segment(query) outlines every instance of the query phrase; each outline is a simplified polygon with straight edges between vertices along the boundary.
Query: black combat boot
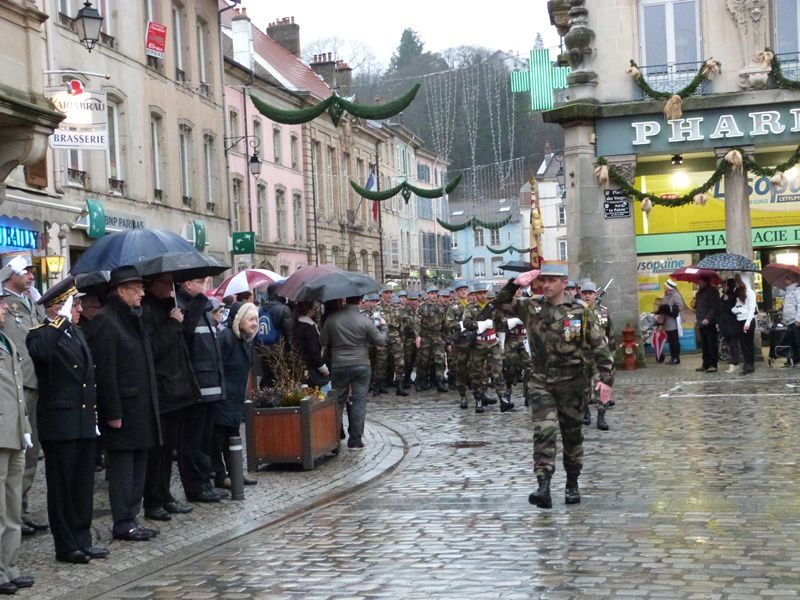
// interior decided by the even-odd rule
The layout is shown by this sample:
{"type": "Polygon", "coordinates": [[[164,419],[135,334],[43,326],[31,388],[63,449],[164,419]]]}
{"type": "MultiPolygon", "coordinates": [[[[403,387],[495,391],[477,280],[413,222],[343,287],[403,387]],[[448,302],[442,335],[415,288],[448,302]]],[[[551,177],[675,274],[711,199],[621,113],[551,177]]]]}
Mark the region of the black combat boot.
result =
{"type": "Polygon", "coordinates": [[[480,395],[476,394],[474,394],[475,398],[475,413],[484,413],[484,404],[483,397],[480,395]]]}
{"type": "Polygon", "coordinates": [[[437,391],[440,392],[448,392],[449,390],[448,384],[446,378],[442,378],[438,380],[437,385],[437,391]]]}
{"type": "Polygon", "coordinates": [[[551,473],[545,473],[537,476],[537,480],[539,486],[537,490],[529,495],[529,503],[541,508],[552,508],[552,502],[550,490],[551,473]]]}
{"type": "Polygon", "coordinates": [[[565,491],[565,504],[578,504],[581,500],[578,482],[579,473],[575,472],[567,472],[567,479],[565,491]]]}
{"type": "Polygon", "coordinates": [[[591,414],[589,406],[587,404],[583,417],[583,424],[588,425],[592,424],[591,423],[591,414]]]}
{"type": "Polygon", "coordinates": [[[597,424],[596,422],[597,429],[605,431],[609,430],[609,427],[605,420],[604,413],[598,411],[597,420],[597,424]]]}
{"type": "Polygon", "coordinates": [[[396,388],[395,395],[398,396],[405,397],[409,395],[407,391],[403,388],[402,383],[398,383],[397,387],[396,388]]]}
{"type": "Polygon", "coordinates": [[[515,406],[513,402],[510,401],[510,392],[507,392],[505,395],[499,392],[498,391],[498,396],[500,403],[500,412],[503,413],[508,412],[513,410],[515,406]]]}
{"type": "Polygon", "coordinates": [[[497,404],[498,400],[489,396],[488,395],[484,393],[483,396],[483,402],[484,406],[492,405],[497,404]]]}
{"type": "Polygon", "coordinates": [[[415,388],[418,392],[426,390],[428,386],[427,386],[426,382],[419,377],[418,376],[415,382],[415,388]]]}
{"type": "Polygon", "coordinates": [[[468,405],[468,401],[467,400],[466,395],[461,395],[460,398],[460,408],[463,409],[467,409],[468,405]]]}

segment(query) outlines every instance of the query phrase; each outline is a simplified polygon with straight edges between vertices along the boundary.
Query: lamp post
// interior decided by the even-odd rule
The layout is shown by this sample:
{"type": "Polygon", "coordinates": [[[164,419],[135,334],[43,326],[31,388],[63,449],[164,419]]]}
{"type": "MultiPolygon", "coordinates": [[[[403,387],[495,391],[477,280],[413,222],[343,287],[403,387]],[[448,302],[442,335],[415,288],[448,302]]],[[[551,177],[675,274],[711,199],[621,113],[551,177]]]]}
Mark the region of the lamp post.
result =
{"type": "Polygon", "coordinates": [[[558,163],[559,167],[556,176],[556,180],[559,187],[559,197],[563,199],[566,195],[566,176],[564,166],[564,161],[565,161],[563,152],[559,151],[554,156],[554,160],[558,163]]]}
{"type": "MultiPolygon", "coordinates": [[[[242,136],[228,137],[223,139],[225,146],[224,150],[226,155],[233,148],[243,141],[253,150],[248,161],[248,169],[250,173],[254,178],[258,178],[261,172],[263,163],[258,154],[258,149],[260,145],[260,139],[254,135],[246,135],[242,136]]],[[[250,180],[248,177],[247,182],[247,201],[249,230],[253,232],[251,202],[251,189],[250,180]]]]}
{"type": "Polygon", "coordinates": [[[48,279],[55,279],[60,275],[63,269],[65,261],[65,257],[61,255],[48,255],[44,258],[47,266],[48,279]]]}
{"type": "Polygon", "coordinates": [[[97,9],[93,7],[90,1],[86,0],[83,7],[78,12],[74,20],[80,42],[86,47],[89,52],[93,49],[100,38],[100,34],[103,18],[97,9]]]}

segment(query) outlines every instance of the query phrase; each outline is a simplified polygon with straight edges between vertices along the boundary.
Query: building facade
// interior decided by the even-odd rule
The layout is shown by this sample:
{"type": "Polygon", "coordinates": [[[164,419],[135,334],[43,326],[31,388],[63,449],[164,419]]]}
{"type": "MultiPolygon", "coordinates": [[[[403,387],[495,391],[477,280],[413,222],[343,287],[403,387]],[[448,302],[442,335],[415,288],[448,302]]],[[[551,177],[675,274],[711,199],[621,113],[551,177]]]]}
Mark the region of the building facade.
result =
{"type": "MultiPolygon", "coordinates": [[[[652,310],[653,302],[662,292],[663,280],[676,268],[697,262],[705,254],[726,250],[752,256],[763,264],[774,261],[796,263],[800,250],[797,233],[800,205],[796,194],[800,172],[784,165],[786,180],[775,186],[763,175],[731,170],[714,182],[704,198],[677,206],[675,202],[691,191],[705,187],[730,149],[738,148],[763,167],[777,167],[793,156],[800,139],[796,105],[799,93],[772,73],[771,48],[780,60],[783,77],[792,82],[799,78],[800,27],[797,2],[769,1],[745,3],[704,2],[700,0],[619,0],[611,8],[606,2],[550,0],[550,16],[563,38],[572,69],[560,104],[545,114],[545,121],[560,123],[565,133],[567,224],[570,242],[569,260],[575,274],[588,275],[599,281],[615,278],[605,300],[617,322],[637,324],[639,312],[652,310]],[[630,199],[627,213],[621,200],[626,195],[610,196],[597,183],[594,170],[601,156],[631,184],[657,201],[651,211],[642,211],[642,202],[630,199]],[[683,91],[682,114],[665,117],[665,101],[646,94],[626,69],[634,59],[645,82],[656,91],[672,93],[683,91]],[[715,78],[703,76],[704,63],[713,58],[723,66],[715,78]]],[[[771,291],[756,278],[757,296],[765,309],[775,308],[771,291]]]]}

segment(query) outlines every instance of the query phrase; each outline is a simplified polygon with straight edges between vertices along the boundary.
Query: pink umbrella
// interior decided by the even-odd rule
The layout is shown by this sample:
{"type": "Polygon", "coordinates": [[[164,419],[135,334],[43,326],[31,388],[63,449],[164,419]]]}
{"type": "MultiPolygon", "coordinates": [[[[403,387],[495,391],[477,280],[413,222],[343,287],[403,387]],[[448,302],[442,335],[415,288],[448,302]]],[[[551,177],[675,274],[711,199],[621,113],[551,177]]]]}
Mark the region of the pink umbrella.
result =
{"type": "Polygon", "coordinates": [[[255,289],[283,279],[279,274],[269,270],[263,269],[245,269],[225,279],[214,291],[212,295],[218,298],[222,298],[255,289]]]}
{"type": "Polygon", "coordinates": [[[667,336],[661,327],[658,327],[654,329],[652,336],[652,342],[655,352],[657,361],[660,361],[663,351],[667,336]]]}
{"type": "Polygon", "coordinates": [[[290,275],[282,284],[279,291],[279,296],[292,300],[294,300],[301,287],[306,283],[324,275],[334,272],[342,272],[342,269],[330,264],[323,264],[321,265],[302,267],[290,275]]]}

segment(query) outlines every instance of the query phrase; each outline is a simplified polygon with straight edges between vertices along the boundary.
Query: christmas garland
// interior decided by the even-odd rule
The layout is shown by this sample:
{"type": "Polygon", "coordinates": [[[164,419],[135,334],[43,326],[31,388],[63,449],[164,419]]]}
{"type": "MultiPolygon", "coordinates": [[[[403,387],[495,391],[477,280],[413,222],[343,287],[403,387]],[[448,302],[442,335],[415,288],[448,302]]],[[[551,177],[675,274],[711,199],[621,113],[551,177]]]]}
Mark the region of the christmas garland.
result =
{"type": "Polygon", "coordinates": [[[720,161],[713,173],[705,183],[676,198],[659,198],[640,191],[629,184],[624,174],[602,157],[598,158],[595,173],[599,185],[604,189],[611,183],[642,202],[642,210],[648,213],[654,204],[672,208],[686,205],[692,203],[704,205],[708,198],[705,194],[731,170],[737,171],[743,168],[760,176],[769,178],[772,186],[785,187],[787,182],[785,172],[800,162],[800,145],[798,145],[786,161],[774,167],[762,167],[751,157],[745,154],[741,148],[734,148],[725,155],[724,159],[720,161]]]}
{"type": "Polygon", "coordinates": [[[511,244],[506,247],[501,249],[496,249],[489,247],[486,248],[491,252],[495,254],[503,254],[509,251],[514,251],[520,254],[530,253],[531,248],[523,249],[519,249],[511,244]]]}
{"type": "Polygon", "coordinates": [[[676,92],[660,92],[652,88],[647,82],[642,74],[640,69],[633,59],[630,60],[630,65],[626,71],[634,80],[639,89],[647,96],[654,99],[666,101],[663,111],[668,120],[682,118],[682,101],[693,94],[702,83],[704,79],[712,80],[720,73],[721,63],[713,58],[709,58],[700,65],[697,73],[686,87],[676,92]]]}
{"type": "Polygon", "coordinates": [[[327,110],[334,125],[338,126],[343,114],[347,112],[357,117],[372,120],[380,120],[388,118],[397,114],[409,106],[414,99],[421,85],[417,83],[413,88],[404,94],[384,104],[376,105],[367,105],[357,104],[335,94],[324,100],[312,106],[301,109],[281,109],[268,104],[253,94],[249,95],[254,105],[261,114],[275,122],[293,125],[309,122],[327,110]]]}
{"type": "Polygon", "coordinates": [[[489,222],[483,221],[474,216],[461,224],[451,224],[443,221],[437,218],[438,224],[447,230],[453,232],[461,231],[471,226],[474,228],[479,227],[490,229],[499,229],[510,222],[513,215],[509,215],[499,222],[489,222]]]}
{"type": "Polygon", "coordinates": [[[470,255],[469,257],[463,260],[458,260],[454,258],[453,261],[454,264],[463,265],[468,263],[473,257],[473,255],[470,255]]]}
{"type": "Polygon", "coordinates": [[[412,193],[424,198],[431,199],[437,198],[450,193],[456,188],[460,181],[462,176],[458,175],[448,185],[443,188],[427,189],[414,186],[406,181],[404,181],[392,188],[380,191],[371,191],[364,188],[351,179],[350,183],[352,188],[361,196],[369,200],[376,201],[385,201],[399,193],[401,194],[407,204],[411,197],[412,193]]]}
{"type": "Polygon", "coordinates": [[[800,81],[787,79],[783,76],[779,58],[775,55],[767,48],[763,54],[767,56],[767,60],[771,60],[771,74],[776,85],[781,89],[800,90],[800,81]]]}

